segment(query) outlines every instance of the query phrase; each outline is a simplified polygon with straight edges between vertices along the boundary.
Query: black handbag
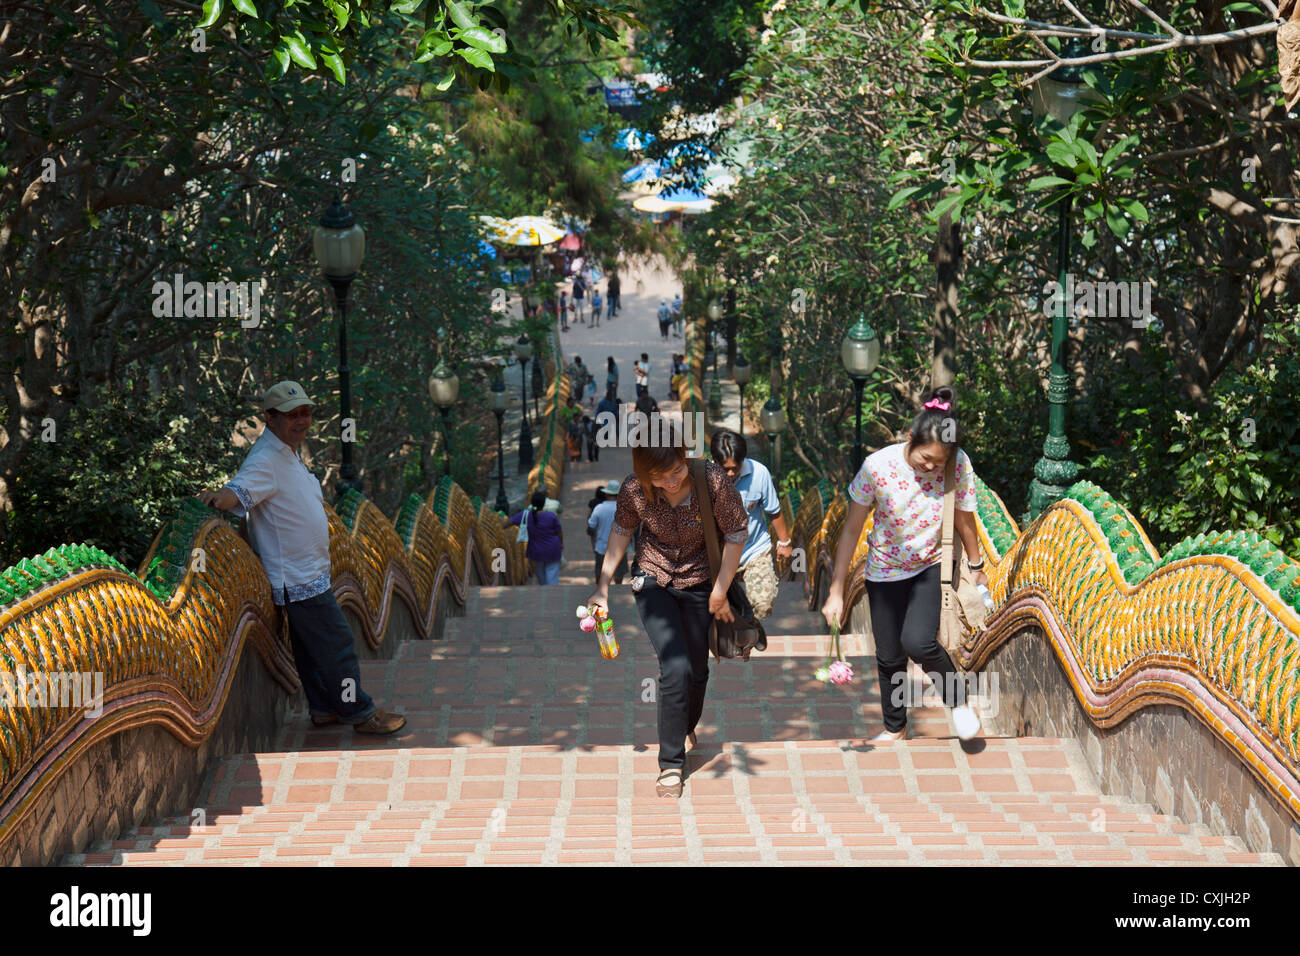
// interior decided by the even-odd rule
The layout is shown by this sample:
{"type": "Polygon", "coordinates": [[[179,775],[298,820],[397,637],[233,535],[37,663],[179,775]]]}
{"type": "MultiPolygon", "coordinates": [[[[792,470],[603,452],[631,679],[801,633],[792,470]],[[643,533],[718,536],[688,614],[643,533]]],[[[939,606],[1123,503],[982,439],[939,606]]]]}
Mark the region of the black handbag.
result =
{"type": "MultiPolygon", "coordinates": [[[[723,622],[711,616],[709,636],[710,650],[717,659],[739,659],[747,661],[752,650],[766,651],[767,641],[764,627],[756,618],[738,572],[727,590],[727,598],[734,618],[733,622],[723,622]]],[[[705,473],[705,461],[696,458],[691,464],[705,537],[712,582],[716,582],[721,563],[721,553],[718,528],[715,521],[705,473]]]]}

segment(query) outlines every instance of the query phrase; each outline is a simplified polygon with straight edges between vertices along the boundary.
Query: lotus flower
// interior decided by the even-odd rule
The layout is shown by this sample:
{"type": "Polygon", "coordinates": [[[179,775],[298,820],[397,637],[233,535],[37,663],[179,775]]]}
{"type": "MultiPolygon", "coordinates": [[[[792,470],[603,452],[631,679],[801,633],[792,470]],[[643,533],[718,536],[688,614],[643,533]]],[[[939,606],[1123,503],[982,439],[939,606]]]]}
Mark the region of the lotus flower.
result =
{"type": "Polygon", "coordinates": [[[580,622],[580,627],[583,632],[591,632],[595,630],[596,626],[596,619],[591,616],[585,616],[580,622]]]}
{"type": "Polygon", "coordinates": [[[830,682],[836,684],[842,684],[850,682],[853,677],[852,665],[842,659],[831,663],[828,669],[828,674],[830,682]]]}
{"type": "Polygon", "coordinates": [[[853,677],[853,670],[851,665],[843,659],[839,640],[840,636],[838,627],[832,627],[831,633],[832,637],[831,648],[827,661],[815,671],[815,678],[824,683],[844,684],[850,682],[853,677]]]}
{"type": "Polygon", "coordinates": [[[589,616],[589,609],[584,605],[579,605],[576,609],[575,615],[581,619],[589,616]]]}
{"type": "Polygon", "coordinates": [[[818,668],[814,675],[816,679],[824,683],[828,681],[830,672],[829,668],[825,664],[822,667],[818,668]]]}

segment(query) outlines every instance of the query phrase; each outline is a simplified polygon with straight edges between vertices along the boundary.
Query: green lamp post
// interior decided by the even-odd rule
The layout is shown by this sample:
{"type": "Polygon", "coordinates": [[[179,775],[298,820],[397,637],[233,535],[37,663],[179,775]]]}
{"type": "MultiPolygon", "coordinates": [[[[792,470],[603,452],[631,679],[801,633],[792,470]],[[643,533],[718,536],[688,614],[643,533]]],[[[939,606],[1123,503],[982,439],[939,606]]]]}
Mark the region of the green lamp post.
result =
{"type": "Polygon", "coordinates": [[[781,459],[781,436],[787,428],[787,415],[774,394],[765,403],[760,414],[761,427],[768,437],[772,455],[770,469],[773,481],[779,488],[779,478],[781,459]]]}
{"type": "Polygon", "coordinates": [[[841,343],[841,358],[843,366],[854,383],[856,419],[854,459],[850,472],[855,474],[863,461],[863,449],[861,437],[861,406],[863,389],[867,378],[877,367],[881,351],[880,341],[875,332],[867,322],[864,313],[860,315],[854,326],[849,329],[841,343]]]}
{"type": "Polygon", "coordinates": [[[459,392],[459,378],[441,357],[428,382],[428,387],[431,398],[440,411],[443,425],[444,443],[444,476],[450,476],[450,434],[448,416],[451,407],[456,403],[459,392]]]}
{"type": "MultiPolygon", "coordinates": [[[[1060,204],[1057,235],[1057,268],[1058,294],[1052,324],[1052,339],[1048,394],[1049,408],[1049,433],[1043,444],[1043,453],[1034,468],[1035,477],[1030,486],[1027,520],[1032,521],[1054,502],[1060,499],[1077,478],[1078,466],[1070,458],[1070,447],[1065,433],[1066,407],[1069,396],[1069,378],[1066,370],[1065,351],[1068,339],[1068,309],[1065,296],[1070,245],[1070,214],[1073,197],[1067,196],[1060,204]]],[[[1041,119],[1049,115],[1065,127],[1090,96],[1095,95],[1085,82],[1082,68],[1076,65],[1060,66],[1037,82],[1033,95],[1034,117],[1041,119]]],[[[1062,57],[1071,58],[1085,55],[1082,41],[1072,40],[1062,50],[1062,57]]]]}

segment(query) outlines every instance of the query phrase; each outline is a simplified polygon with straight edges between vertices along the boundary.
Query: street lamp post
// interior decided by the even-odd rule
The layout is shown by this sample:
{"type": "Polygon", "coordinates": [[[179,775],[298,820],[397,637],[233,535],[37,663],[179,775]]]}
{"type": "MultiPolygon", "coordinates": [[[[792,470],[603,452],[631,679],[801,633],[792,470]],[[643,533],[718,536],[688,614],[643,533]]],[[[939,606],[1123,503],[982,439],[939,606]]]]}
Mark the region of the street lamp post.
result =
{"type": "Polygon", "coordinates": [[[351,421],[350,392],[350,372],[347,349],[347,296],[349,285],[356,276],[365,253],[365,233],[336,194],[330,207],[320,219],[313,238],[314,252],[322,272],[333,288],[339,316],[339,368],[341,457],[340,480],[336,486],[336,493],[340,498],[350,489],[362,490],[353,458],[352,442],[347,437],[347,430],[351,421]]]}
{"type": "Polygon", "coordinates": [[[738,356],[733,369],[733,377],[739,389],[739,434],[744,435],[745,425],[743,416],[744,404],[744,389],[751,377],[752,369],[744,355],[738,356]]]}
{"type": "Polygon", "coordinates": [[[532,355],[533,347],[527,335],[523,333],[514,345],[515,354],[521,365],[521,409],[522,417],[519,442],[519,473],[526,473],[533,467],[534,460],[531,430],[528,418],[527,395],[527,362],[532,355]]]}
{"type": "MultiPolygon", "coordinates": [[[[1051,362],[1048,393],[1049,409],[1049,433],[1043,444],[1043,454],[1035,465],[1028,503],[1028,519],[1033,520],[1054,502],[1060,499],[1077,478],[1078,467],[1070,458],[1070,448],[1065,432],[1066,410],[1069,394],[1069,378],[1066,370],[1065,353],[1068,340],[1067,306],[1065,299],[1070,242],[1069,217],[1073,198],[1068,195],[1060,204],[1057,234],[1057,276],[1059,292],[1052,324],[1051,362]]],[[[1066,127],[1087,99],[1094,95],[1084,81],[1082,69],[1077,66],[1061,66],[1039,80],[1034,89],[1033,101],[1035,117],[1040,120],[1049,115],[1066,127]]],[[[1081,41],[1070,41],[1061,55],[1068,58],[1084,55],[1085,50],[1081,41]]]]}
{"type": "Polygon", "coordinates": [[[863,459],[861,432],[861,406],[863,389],[866,381],[878,365],[881,350],[879,339],[862,314],[846,334],[841,345],[841,357],[843,366],[854,383],[856,419],[854,460],[851,471],[856,473],[863,459]]]}
{"type": "Polygon", "coordinates": [[[781,437],[787,426],[787,415],[774,394],[764,405],[760,414],[760,422],[763,430],[768,437],[772,449],[771,470],[774,484],[779,485],[779,478],[781,459],[781,437]]]}
{"type": "Polygon", "coordinates": [[[446,364],[441,357],[428,382],[430,396],[441,412],[444,437],[444,476],[450,476],[450,435],[448,419],[449,409],[457,402],[459,386],[458,377],[446,364]]]}
{"type": "Polygon", "coordinates": [[[499,376],[493,382],[491,389],[491,407],[495,415],[497,424],[498,454],[498,492],[495,504],[496,511],[509,513],[509,503],[504,486],[504,473],[502,437],[503,421],[506,405],[506,391],[503,377],[499,376]]]}
{"type": "Polygon", "coordinates": [[[541,356],[538,355],[532,366],[531,385],[531,391],[533,399],[533,420],[541,422],[538,412],[538,400],[545,395],[545,382],[541,367],[541,356]]]}
{"type": "Polygon", "coordinates": [[[716,346],[714,340],[717,323],[722,317],[724,313],[722,302],[716,297],[712,297],[707,308],[709,320],[707,331],[707,347],[706,362],[711,363],[714,374],[716,375],[716,346]]]}

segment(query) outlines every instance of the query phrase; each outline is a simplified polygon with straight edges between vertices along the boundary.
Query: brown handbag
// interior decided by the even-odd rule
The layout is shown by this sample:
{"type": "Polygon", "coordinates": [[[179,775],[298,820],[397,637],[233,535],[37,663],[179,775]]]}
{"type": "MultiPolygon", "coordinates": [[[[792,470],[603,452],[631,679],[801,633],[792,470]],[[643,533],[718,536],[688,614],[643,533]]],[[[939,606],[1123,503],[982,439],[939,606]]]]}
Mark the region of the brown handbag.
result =
{"type": "Polygon", "coordinates": [[[945,484],[941,538],[941,608],[938,635],[939,642],[949,654],[955,667],[967,670],[961,654],[984,629],[988,612],[978,591],[972,581],[962,578],[960,564],[955,560],[954,535],[955,513],[955,474],[958,451],[954,449],[945,466],[945,484]]]}
{"type": "MultiPolygon", "coordinates": [[[[730,622],[722,622],[711,615],[709,635],[710,650],[716,659],[739,659],[747,661],[753,650],[767,650],[766,630],[756,617],[740,576],[736,573],[728,589],[727,596],[734,620],[730,622]]],[[[721,564],[721,549],[705,472],[704,459],[694,459],[690,465],[701,515],[709,561],[711,583],[716,583],[721,564]]]]}

